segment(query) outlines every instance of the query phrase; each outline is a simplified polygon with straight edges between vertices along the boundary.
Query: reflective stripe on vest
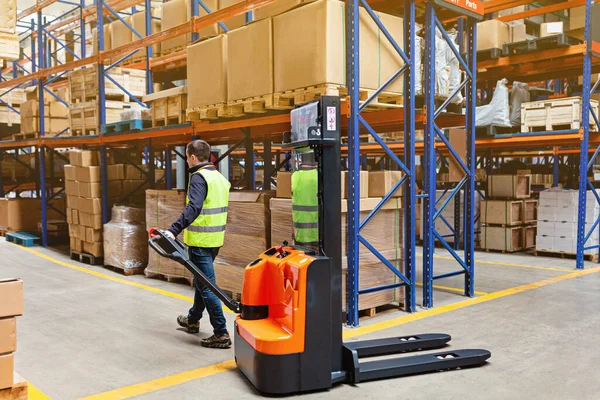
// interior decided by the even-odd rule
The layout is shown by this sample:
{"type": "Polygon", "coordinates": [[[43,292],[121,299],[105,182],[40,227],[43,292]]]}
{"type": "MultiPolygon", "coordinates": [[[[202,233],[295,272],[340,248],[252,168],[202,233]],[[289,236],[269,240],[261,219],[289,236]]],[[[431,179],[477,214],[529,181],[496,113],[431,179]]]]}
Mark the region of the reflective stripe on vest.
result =
{"type": "Polygon", "coordinates": [[[294,242],[298,245],[302,245],[308,247],[317,247],[319,240],[319,226],[318,224],[319,212],[317,191],[318,189],[318,172],[316,168],[315,169],[299,170],[294,172],[292,176],[292,207],[294,242]]]}
{"type": "MultiPolygon", "coordinates": [[[[223,246],[226,227],[230,184],[224,176],[219,171],[212,169],[202,168],[195,172],[201,175],[205,180],[207,184],[207,195],[204,201],[202,209],[199,216],[193,221],[191,225],[184,230],[184,242],[187,246],[211,248],[223,246]]],[[[190,203],[189,197],[186,197],[186,204],[190,203]]]]}

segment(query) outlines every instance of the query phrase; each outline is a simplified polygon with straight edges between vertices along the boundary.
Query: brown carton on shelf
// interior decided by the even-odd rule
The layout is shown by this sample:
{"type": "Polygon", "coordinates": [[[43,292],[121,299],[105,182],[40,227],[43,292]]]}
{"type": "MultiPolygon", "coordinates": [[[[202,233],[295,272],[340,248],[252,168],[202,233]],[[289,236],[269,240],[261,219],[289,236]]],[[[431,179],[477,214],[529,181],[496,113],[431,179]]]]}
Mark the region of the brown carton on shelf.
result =
{"type": "Polygon", "coordinates": [[[93,198],[89,199],[87,198],[79,197],[77,201],[79,211],[90,214],[101,214],[102,211],[101,200],[100,198],[93,198]]]}
{"type": "MultiPolygon", "coordinates": [[[[113,48],[115,48],[131,43],[132,39],[133,33],[121,20],[117,19],[111,23],[111,29],[110,27],[111,35],[111,44],[113,48]]],[[[128,17],[123,17],[124,21],[131,26],[131,16],[126,16],[128,17]]]]}
{"type": "Polygon", "coordinates": [[[125,177],[124,179],[134,180],[138,180],[145,179],[146,175],[143,171],[145,171],[147,167],[143,166],[138,166],[142,171],[135,167],[137,166],[130,165],[126,165],[125,170],[125,177]]]}
{"type": "Polygon", "coordinates": [[[90,166],[88,167],[77,167],[76,172],[77,182],[100,182],[100,166],[90,166]]]}
{"type": "Polygon", "coordinates": [[[123,193],[125,194],[129,194],[135,192],[137,194],[143,195],[144,191],[148,188],[148,182],[145,180],[124,180],[123,183],[123,193]]]}
{"type": "Polygon", "coordinates": [[[79,211],[74,209],[70,211],[71,212],[73,224],[79,224],[79,211]]]}
{"type": "MultiPolygon", "coordinates": [[[[131,25],[142,37],[146,37],[146,18],[145,11],[142,11],[135,14],[131,17],[131,25]]],[[[155,33],[160,32],[161,28],[161,22],[152,18],[151,30],[151,34],[155,33]]],[[[160,43],[158,43],[153,45],[152,55],[156,56],[160,54],[160,43]]],[[[133,34],[132,39],[136,40],[138,39],[137,35],[133,34]]]]}
{"type": "Polygon", "coordinates": [[[83,245],[83,250],[84,252],[92,255],[95,257],[102,257],[103,255],[103,243],[101,242],[92,243],[84,242],[83,245]]]}
{"type": "MultiPolygon", "coordinates": [[[[346,86],[345,31],[345,3],[335,0],[325,0],[308,4],[277,16],[273,17],[274,57],[274,92],[282,92],[317,85],[328,84],[346,86]]],[[[375,90],[391,77],[403,64],[402,59],[390,43],[381,35],[377,26],[365,9],[360,9],[360,74],[361,88],[375,90]]],[[[402,18],[380,13],[376,13],[397,43],[403,43],[403,22],[402,18]]],[[[385,91],[403,93],[403,79],[397,79],[387,87],[385,91]]]]}
{"type": "Polygon", "coordinates": [[[4,318],[0,319],[0,354],[11,353],[16,351],[17,340],[16,331],[16,318],[12,317],[13,318],[4,318]]]}
{"type": "Polygon", "coordinates": [[[291,184],[291,180],[292,172],[281,171],[277,173],[277,179],[276,198],[292,198],[291,184]]]}
{"type": "MultiPolygon", "coordinates": [[[[464,165],[466,165],[467,145],[467,135],[465,129],[457,128],[449,128],[449,141],[453,148],[461,159],[464,165]]],[[[450,154],[449,161],[449,182],[459,182],[465,176],[465,172],[460,163],[456,160],[452,154],[450,154]]]]}
{"type": "Polygon", "coordinates": [[[49,128],[45,128],[46,132],[50,132],[54,134],[58,134],[64,131],[68,128],[69,128],[69,120],[64,118],[51,118],[49,128]]]}
{"type": "Polygon", "coordinates": [[[66,165],[64,166],[65,180],[70,181],[76,181],[76,167],[71,165],[66,165]]]}
{"type": "Polygon", "coordinates": [[[116,181],[109,181],[108,184],[108,192],[109,196],[121,196],[123,193],[123,182],[119,180],[114,180],[116,181]]]}
{"type": "MultiPolygon", "coordinates": [[[[28,198],[0,198],[0,227],[8,230],[25,231],[35,231],[37,228],[37,224],[41,219],[41,200],[28,198]]],[[[52,207],[48,207],[47,212],[47,216],[48,220],[55,219],[63,219],[62,213],[66,209],[65,204],[65,199],[57,198],[51,201],[52,207]]]]}
{"type": "Polygon", "coordinates": [[[230,31],[227,36],[227,79],[228,101],[238,100],[273,93],[273,41],[272,18],[267,18],[247,25],[235,30],[230,31]]]}
{"type": "Polygon", "coordinates": [[[87,227],[85,229],[86,234],[85,235],[85,241],[89,243],[99,242],[103,240],[103,235],[102,237],[103,232],[102,229],[96,230],[93,229],[93,228],[87,227]]]}
{"type": "Polygon", "coordinates": [[[67,119],[68,117],[68,107],[62,103],[58,101],[53,101],[50,103],[49,110],[49,114],[52,119],[67,119]]]}
{"type": "Polygon", "coordinates": [[[254,10],[254,19],[259,20],[265,18],[274,16],[290,10],[295,7],[313,2],[316,0],[278,0],[268,5],[258,8],[254,10]]]}
{"type": "Polygon", "coordinates": [[[108,181],[121,180],[125,179],[125,165],[123,164],[113,164],[107,166],[107,177],[108,181]]]}
{"type": "MultiPolygon", "coordinates": [[[[395,185],[402,179],[403,175],[402,171],[370,171],[368,174],[369,178],[368,193],[368,197],[383,197],[388,194],[395,185]]],[[[391,197],[402,197],[403,193],[403,184],[391,197]]]]}
{"type": "Polygon", "coordinates": [[[188,108],[192,108],[222,103],[227,102],[227,35],[221,35],[200,42],[187,47],[187,54],[188,64],[195,67],[189,68],[187,76],[188,84],[188,108]]]}
{"type": "MultiPolygon", "coordinates": [[[[21,118],[39,117],[39,102],[36,100],[27,100],[20,105],[21,118]]],[[[44,115],[46,118],[50,117],[50,106],[46,105],[44,108],[44,115]]]]}
{"type": "Polygon", "coordinates": [[[23,314],[24,305],[23,296],[23,281],[20,279],[0,279],[0,318],[19,316],[23,314]]]}
{"type": "Polygon", "coordinates": [[[78,192],[78,197],[93,198],[97,198],[101,197],[101,183],[99,182],[87,183],[89,182],[77,182],[78,192]]]}
{"type": "MultiPolygon", "coordinates": [[[[245,14],[242,13],[238,15],[222,21],[223,23],[230,32],[237,29],[245,24],[245,14]]],[[[219,5],[220,9],[222,9],[241,2],[242,0],[219,0],[219,5]]],[[[218,31],[221,33],[226,33],[220,26],[218,31]]]]}
{"type": "Polygon", "coordinates": [[[80,211],[78,214],[78,218],[79,222],[82,226],[89,227],[93,229],[102,229],[102,214],[92,214],[80,211]]]}
{"type": "Polygon", "coordinates": [[[477,42],[477,51],[493,49],[502,49],[504,44],[509,43],[510,39],[510,30],[508,24],[495,19],[493,19],[477,23],[477,28],[478,33],[477,42]]]}
{"type": "Polygon", "coordinates": [[[98,156],[98,152],[94,150],[71,150],[69,154],[70,162],[71,165],[80,167],[93,166],[97,166],[99,158],[98,156]]]}
{"type": "MultiPolygon", "coordinates": [[[[191,19],[191,4],[190,0],[173,0],[162,4],[161,9],[161,29],[164,31],[187,22],[191,19]]],[[[161,51],[164,52],[171,49],[182,48],[186,46],[191,40],[191,34],[183,35],[161,42],[161,51]]],[[[202,28],[199,33],[200,38],[217,35],[218,33],[217,25],[213,24],[208,27],[202,28]]],[[[206,7],[213,12],[218,10],[218,0],[204,0],[203,2],[206,7]]],[[[199,16],[201,17],[208,14],[203,7],[199,6],[199,16]]]]}
{"type": "Polygon", "coordinates": [[[14,353],[10,353],[8,354],[0,355],[0,389],[3,389],[12,387],[14,382],[14,353]]]}
{"type": "MultiPolygon", "coordinates": [[[[369,171],[360,171],[360,186],[359,190],[360,198],[365,198],[369,197],[369,171]]],[[[344,199],[348,198],[348,171],[342,171],[341,180],[341,194],[344,199]]]]}
{"type": "Polygon", "coordinates": [[[78,196],[79,191],[78,187],[78,183],[79,182],[75,181],[66,180],[65,183],[65,194],[68,196],[78,196]]]}

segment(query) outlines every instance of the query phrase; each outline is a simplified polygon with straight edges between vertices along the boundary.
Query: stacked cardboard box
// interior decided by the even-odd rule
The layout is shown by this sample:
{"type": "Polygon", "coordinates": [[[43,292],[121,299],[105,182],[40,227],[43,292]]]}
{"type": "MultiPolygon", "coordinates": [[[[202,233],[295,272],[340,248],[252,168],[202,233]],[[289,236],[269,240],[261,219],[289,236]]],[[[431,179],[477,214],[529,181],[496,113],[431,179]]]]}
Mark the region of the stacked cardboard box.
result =
{"type": "MultiPolygon", "coordinates": [[[[69,231],[71,251],[87,253],[97,257],[103,257],[102,214],[102,193],[98,155],[97,151],[87,150],[75,150],[70,152],[70,165],[65,165],[65,191],[67,195],[67,218],[69,225],[69,231]]],[[[124,164],[107,165],[109,205],[113,204],[123,192],[124,164]]]]}
{"type": "MultiPolygon", "coordinates": [[[[163,229],[168,229],[173,222],[180,216],[185,206],[186,193],[181,190],[146,190],[146,229],[156,228],[163,229]]],[[[145,275],[149,277],[160,276],[167,278],[184,278],[191,282],[193,278],[192,274],[184,267],[179,263],[173,260],[162,257],[150,248],[148,256],[148,265],[145,271],[145,275]]]]}
{"type": "MultiPolygon", "coordinates": [[[[572,254],[577,252],[578,206],[579,192],[575,190],[565,190],[554,188],[540,192],[538,215],[538,230],[536,240],[536,250],[572,254]]],[[[588,190],[586,202],[585,235],[591,230],[600,212],[600,208],[592,191],[588,190]]],[[[587,246],[598,243],[599,234],[596,228],[586,243],[587,246]]],[[[598,249],[585,250],[585,254],[598,255],[598,249]]]]}
{"type": "Polygon", "coordinates": [[[493,175],[488,177],[487,201],[481,201],[481,220],[484,225],[482,229],[481,247],[487,250],[494,250],[512,252],[535,247],[535,240],[537,225],[537,200],[531,199],[531,175],[493,175]]]}
{"type": "MultiPolygon", "coordinates": [[[[57,135],[69,128],[68,111],[67,106],[57,100],[52,95],[44,94],[44,135],[52,137],[57,135]]],[[[40,110],[38,92],[37,90],[28,90],[26,93],[27,101],[21,104],[20,113],[21,111],[21,133],[27,134],[32,133],[40,133],[40,110]]],[[[60,91],[57,95],[62,98],[66,97],[66,91],[60,91]]]]}
{"type": "MultiPolygon", "coordinates": [[[[28,198],[0,198],[0,230],[7,231],[21,231],[36,232],[38,223],[41,221],[41,200],[28,198]]],[[[63,213],[65,209],[65,202],[64,198],[56,198],[51,201],[52,207],[47,207],[47,216],[48,220],[59,220],[63,218],[63,213]]]]}
{"type": "Polygon", "coordinates": [[[3,389],[11,388],[15,385],[14,362],[14,355],[17,348],[16,323],[16,316],[21,316],[23,313],[23,282],[18,279],[2,279],[0,282],[0,398],[6,398],[2,396],[3,389]]]}

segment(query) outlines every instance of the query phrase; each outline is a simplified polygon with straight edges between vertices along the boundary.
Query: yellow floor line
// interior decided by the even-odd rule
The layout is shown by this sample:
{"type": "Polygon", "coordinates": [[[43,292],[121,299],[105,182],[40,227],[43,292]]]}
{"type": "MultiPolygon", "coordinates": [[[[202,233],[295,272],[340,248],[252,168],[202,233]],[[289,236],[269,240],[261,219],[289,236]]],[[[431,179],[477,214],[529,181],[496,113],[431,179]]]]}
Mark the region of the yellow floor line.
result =
{"type": "MultiPolygon", "coordinates": [[[[600,271],[600,267],[578,271],[525,285],[496,292],[452,304],[410,314],[393,319],[353,329],[345,330],[343,334],[344,340],[394,327],[411,322],[456,310],[492,300],[540,288],[555,283],[595,273],[600,271]]],[[[142,394],[163,389],[201,378],[232,370],[236,367],[233,359],[221,363],[149,381],[87,397],[83,400],[106,400],[127,399],[142,394]]]]}
{"type": "MultiPolygon", "coordinates": [[[[574,269],[561,268],[557,267],[546,267],[540,266],[519,264],[498,262],[478,260],[476,258],[475,263],[478,264],[496,265],[510,267],[515,267],[527,269],[533,269],[551,271],[561,272],[565,272],[565,273],[574,271],[574,269]]],[[[454,257],[446,256],[434,255],[434,258],[455,261],[454,257]]],[[[423,257],[424,256],[420,253],[415,254],[419,257],[423,257]]]]}
{"type": "Polygon", "coordinates": [[[162,389],[182,384],[191,381],[228,371],[236,369],[236,365],[234,360],[229,360],[224,362],[176,374],[146,382],[105,392],[84,398],[80,400],[116,400],[125,399],[162,389]]]}
{"type": "MultiPolygon", "coordinates": [[[[436,289],[460,293],[464,293],[464,289],[437,285],[433,285],[433,288],[436,289]]],[[[488,292],[476,291],[474,291],[474,294],[479,295],[485,295],[489,294],[488,292]]],[[[417,283],[416,285],[420,287],[424,286],[423,285],[422,283],[417,283]]]]}
{"type": "Polygon", "coordinates": [[[28,382],[28,400],[51,400],[51,398],[46,395],[33,385],[32,384],[28,382]]]}

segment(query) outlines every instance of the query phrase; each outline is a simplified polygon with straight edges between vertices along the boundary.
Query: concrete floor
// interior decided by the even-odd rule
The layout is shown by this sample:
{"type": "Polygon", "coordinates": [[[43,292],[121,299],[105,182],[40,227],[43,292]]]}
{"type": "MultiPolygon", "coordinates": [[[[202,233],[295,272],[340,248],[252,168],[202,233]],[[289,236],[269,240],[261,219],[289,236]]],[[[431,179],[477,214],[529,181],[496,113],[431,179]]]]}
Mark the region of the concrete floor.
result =
{"type": "MultiPolygon", "coordinates": [[[[174,318],[189,309],[192,293],[189,287],[138,276],[126,277],[100,267],[92,267],[72,261],[56,250],[36,248],[34,253],[0,240],[0,277],[22,277],[25,283],[25,315],[18,320],[17,371],[51,399],[74,399],[101,394],[94,398],[191,399],[243,399],[259,397],[232,365],[233,351],[205,349],[199,346],[199,340],[211,332],[208,321],[198,336],[178,331],[174,318]]],[[[600,371],[594,363],[600,354],[598,346],[594,344],[600,330],[600,270],[591,270],[598,265],[589,263],[585,273],[574,272],[574,260],[477,252],[476,287],[480,297],[470,300],[453,291],[437,290],[435,296],[436,308],[409,315],[401,312],[392,312],[364,321],[360,328],[345,332],[360,339],[443,331],[453,336],[451,348],[487,348],[493,353],[490,362],[482,368],[437,373],[361,384],[357,386],[341,385],[329,391],[304,396],[310,398],[428,399],[600,399],[600,371]]],[[[436,273],[458,269],[445,251],[437,250],[436,273]]],[[[438,282],[442,286],[459,288],[463,279],[453,278],[438,282]]],[[[233,314],[227,314],[229,324],[233,322],[233,314]]],[[[47,398],[40,394],[34,398],[47,398]]]]}

